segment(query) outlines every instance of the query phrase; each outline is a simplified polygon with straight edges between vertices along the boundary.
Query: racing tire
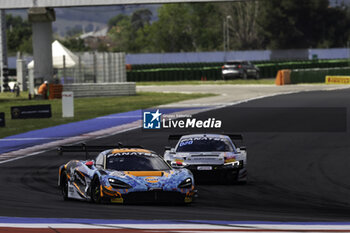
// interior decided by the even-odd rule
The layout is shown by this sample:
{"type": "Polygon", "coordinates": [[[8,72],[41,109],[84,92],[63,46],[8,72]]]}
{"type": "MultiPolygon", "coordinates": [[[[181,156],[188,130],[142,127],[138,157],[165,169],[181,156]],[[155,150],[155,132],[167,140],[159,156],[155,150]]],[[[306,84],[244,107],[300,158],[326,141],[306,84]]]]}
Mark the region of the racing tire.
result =
{"type": "Polygon", "coordinates": [[[246,185],[247,183],[247,181],[237,181],[237,184],[240,185],[246,185]]]}
{"type": "Polygon", "coordinates": [[[255,78],[256,80],[260,79],[260,72],[256,72],[255,78]]]}
{"type": "Polygon", "coordinates": [[[236,172],[230,172],[230,171],[226,173],[225,177],[226,179],[225,178],[226,183],[224,184],[232,185],[236,183],[237,182],[238,174],[237,176],[236,172]]]}
{"type": "Polygon", "coordinates": [[[92,180],[91,185],[91,202],[96,203],[98,204],[102,202],[102,199],[100,186],[100,182],[98,178],[99,177],[96,177],[92,180]]]}
{"type": "Polygon", "coordinates": [[[68,181],[67,172],[65,171],[63,171],[61,175],[60,182],[60,186],[63,199],[65,201],[69,200],[68,195],[68,181]]]}
{"type": "Polygon", "coordinates": [[[243,180],[239,180],[239,172],[237,173],[236,182],[235,183],[239,185],[246,185],[247,183],[247,179],[243,180]]]}
{"type": "Polygon", "coordinates": [[[247,80],[248,76],[247,72],[245,70],[242,75],[242,79],[245,80],[247,80]]]}

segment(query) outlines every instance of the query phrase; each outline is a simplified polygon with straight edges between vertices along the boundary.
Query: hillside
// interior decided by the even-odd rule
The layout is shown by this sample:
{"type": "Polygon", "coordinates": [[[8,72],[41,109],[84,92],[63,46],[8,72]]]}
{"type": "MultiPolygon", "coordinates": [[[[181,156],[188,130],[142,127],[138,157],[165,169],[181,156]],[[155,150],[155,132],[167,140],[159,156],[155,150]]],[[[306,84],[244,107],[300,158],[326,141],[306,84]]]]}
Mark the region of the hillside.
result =
{"type": "MultiPolygon", "coordinates": [[[[106,26],[109,19],[119,14],[131,15],[135,11],[139,9],[146,8],[150,10],[153,14],[152,22],[153,21],[157,20],[157,9],[162,5],[156,4],[150,4],[146,5],[129,5],[115,6],[87,7],[63,8],[55,8],[56,16],[56,20],[53,24],[53,28],[56,33],[61,36],[64,36],[68,30],[73,28],[82,26],[86,32],[93,30],[97,30],[102,28],[106,26]]],[[[7,10],[6,12],[7,14],[18,15],[24,18],[27,18],[27,14],[26,10],[7,10]]]]}

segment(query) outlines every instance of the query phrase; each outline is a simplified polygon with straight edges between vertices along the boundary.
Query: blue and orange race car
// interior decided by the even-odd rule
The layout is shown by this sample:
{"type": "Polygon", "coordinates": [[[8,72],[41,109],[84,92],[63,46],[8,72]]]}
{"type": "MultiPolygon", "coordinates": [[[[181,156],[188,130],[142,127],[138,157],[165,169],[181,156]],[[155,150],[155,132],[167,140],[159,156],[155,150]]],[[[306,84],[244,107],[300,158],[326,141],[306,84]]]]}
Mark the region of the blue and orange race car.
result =
{"type": "MultiPolygon", "coordinates": [[[[191,203],[195,194],[194,179],[192,173],[188,170],[183,168],[177,169],[173,168],[158,155],[154,152],[146,149],[138,148],[121,147],[114,149],[103,150],[96,158],[96,160],[86,160],[82,161],[76,160],[72,160],[65,164],[60,166],[58,184],[61,190],[64,200],[71,199],[77,199],[91,201],[97,203],[104,203],[109,202],[113,203],[158,202],[162,202],[191,203]]],[[[73,150],[66,149],[69,147],[60,147],[58,151],[76,151],[77,146],[73,146],[73,150]]],[[[83,149],[88,150],[86,146],[83,149]]]]}

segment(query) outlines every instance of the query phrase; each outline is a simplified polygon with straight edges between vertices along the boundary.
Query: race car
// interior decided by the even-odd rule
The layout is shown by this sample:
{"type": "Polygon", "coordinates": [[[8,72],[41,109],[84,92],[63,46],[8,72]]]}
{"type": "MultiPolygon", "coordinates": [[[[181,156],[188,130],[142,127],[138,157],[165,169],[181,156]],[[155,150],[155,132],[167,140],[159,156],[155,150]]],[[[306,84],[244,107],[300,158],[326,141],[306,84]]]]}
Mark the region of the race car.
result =
{"type": "Polygon", "coordinates": [[[219,179],[220,183],[240,183],[245,184],[247,181],[247,152],[245,146],[237,147],[232,140],[243,140],[242,135],[232,134],[228,135],[212,134],[192,134],[190,135],[170,135],[168,140],[178,140],[175,148],[167,147],[165,148],[164,159],[170,164],[175,166],[184,167],[191,170],[197,180],[219,179]]]}
{"type": "MultiPolygon", "coordinates": [[[[191,203],[195,194],[194,179],[192,173],[187,169],[174,169],[153,151],[141,148],[125,147],[103,150],[94,160],[72,160],[65,164],[59,167],[58,184],[64,200],[73,199],[77,199],[89,201],[97,203],[118,203],[139,202],[143,203],[148,202],[191,203]]],[[[67,147],[59,147],[60,153],[67,152],[92,151],[93,147],[84,146],[83,150],[77,146],[67,147]]]]}

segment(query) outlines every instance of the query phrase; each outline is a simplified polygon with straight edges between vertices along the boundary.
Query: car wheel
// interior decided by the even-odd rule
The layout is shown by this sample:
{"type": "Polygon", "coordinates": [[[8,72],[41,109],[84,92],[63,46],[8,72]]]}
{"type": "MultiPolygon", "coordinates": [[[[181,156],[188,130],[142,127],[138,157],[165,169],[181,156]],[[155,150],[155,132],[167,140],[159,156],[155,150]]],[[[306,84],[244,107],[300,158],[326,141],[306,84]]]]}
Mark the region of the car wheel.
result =
{"type": "Polygon", "coordinates": [[[245,80],[247,80],[248,76],[246,71],[244,71],[242,75],[242,78],[245,80]]]}
{"type": "Polygon", "coordinates": [[[101,199],[102,199],[101,195],[100,182],[98,178],[96,176],[91,183],[91,201],[95,203],[101,203],[101,199]]]}
{"type": "Polygon", "coordinates": [[[68,180],[67,173],[68,172],[64,171],[63,172],[60,179],[60,184],[62,196],[65,201],[69,199],[68,196],[68,180]]]}
{"type": "Polygon", "coordinates": [[[222,180],[225,181],[221,184],[226,184],[231,185],[235,184],[237,180],[237,172],[235,171],[226,171],[228,172],[224,172],[224,177],[226,178],[222,180]]]}
{"type": "Polygon", "coordinates": [[[256,80],[260,79],[260,74],[261,73],[257,72],[255,78],[256,80]]]}
{"type": "MultiPolygon", "coordinates": [[[[245,179],[240,179],[239,175],[240,171],[237,172],[236,183],[240,185],[244,185],[247,184],[247,174],[245,175],[245,179]]],[[[245,172],[247,172],[246,170],[245,172]]]]}

